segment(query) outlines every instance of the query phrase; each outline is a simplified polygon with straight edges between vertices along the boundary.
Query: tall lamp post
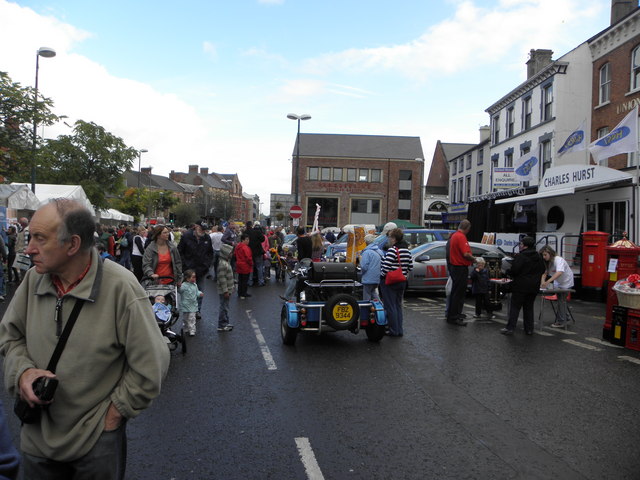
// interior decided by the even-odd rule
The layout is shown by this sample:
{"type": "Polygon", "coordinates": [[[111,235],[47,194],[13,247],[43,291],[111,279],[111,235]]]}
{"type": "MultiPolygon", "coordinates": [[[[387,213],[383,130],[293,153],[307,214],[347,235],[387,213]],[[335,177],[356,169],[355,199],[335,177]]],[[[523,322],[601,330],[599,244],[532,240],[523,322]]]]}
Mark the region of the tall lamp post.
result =
{"type": "Polygon", "coordinates": [[[42,47],[38,49],[36,57],[36,68],[35,83],[34,100],[33,123],[32,157],[31,176],[31,189],[33,193],[35,193],[36,175],[36,168],[37,130],[37,108],[38,86],[39,58],[41,56],[45,58],[50,58],[55,57],[56,53],[54,49],[46,47],[42,47]]]}
{"type": "Polygon", "coordinates": [[[142,149],[138,151],[138,161],[139,159],[138,166],[138,178],[137,185],[138,193],[138,197],[139,199],[140,191],[139,193],[140,187],[141,167],[141,157],[143,153],[147,153],[149,151],[146,149],[142,149]]]}
{"type": "Polygon", "coordinates": [[[299,115],[291,113],[286,116],[290,119],[297,121],[297,128],[296,151],[296,160],[294,172],[295,177],[294,186],[294,204],[298,206],[299,194],[299,163],[300,141],[300,124],[301,120],[308,120],[312,117],[308,114],[299,115]]]}

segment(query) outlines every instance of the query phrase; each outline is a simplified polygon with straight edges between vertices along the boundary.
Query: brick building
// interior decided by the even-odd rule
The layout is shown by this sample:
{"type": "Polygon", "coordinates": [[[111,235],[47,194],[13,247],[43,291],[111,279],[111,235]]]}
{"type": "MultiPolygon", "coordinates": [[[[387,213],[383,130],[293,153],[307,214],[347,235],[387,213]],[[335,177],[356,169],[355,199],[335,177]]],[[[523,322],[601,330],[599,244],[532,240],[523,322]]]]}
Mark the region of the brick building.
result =
{"type": "Polygon", "coordinates": [[[300,134],[300,167],[296,169],[297,143],[293,148],[292,177],[292,192],[296,192],[296,170],[298,171],[298,188],[299,202],[303,210],[301,225],[312,225],[317,205],[321,205],[319,225],[325,227],[359,223],[379,225],[394,219],[403,219],[419,225],[423,224],[423,206],[424,160],[419,137],[318,134],[300,134]]]}

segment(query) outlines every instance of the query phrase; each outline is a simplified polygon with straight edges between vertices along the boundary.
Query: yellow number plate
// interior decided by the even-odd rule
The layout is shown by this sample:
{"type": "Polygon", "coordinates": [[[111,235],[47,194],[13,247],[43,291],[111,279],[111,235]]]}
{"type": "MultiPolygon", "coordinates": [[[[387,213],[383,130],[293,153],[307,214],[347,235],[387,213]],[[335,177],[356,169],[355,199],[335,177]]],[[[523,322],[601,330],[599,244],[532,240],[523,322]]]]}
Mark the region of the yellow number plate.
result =
{"type": "Polygon", "coordinates": [[[336,321],[341,322],[347,322],[352,319],[354,314],[352,306],[348,304],[344,305],[338,304],[333,309],[333,316],[336,321]]]}

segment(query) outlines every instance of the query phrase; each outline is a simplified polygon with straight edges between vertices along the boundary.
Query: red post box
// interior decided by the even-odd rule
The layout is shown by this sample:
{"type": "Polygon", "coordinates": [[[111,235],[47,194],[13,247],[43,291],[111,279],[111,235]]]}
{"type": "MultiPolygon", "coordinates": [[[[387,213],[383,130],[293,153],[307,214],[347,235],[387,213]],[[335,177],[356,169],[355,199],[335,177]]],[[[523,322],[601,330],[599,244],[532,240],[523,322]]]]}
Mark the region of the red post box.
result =
{"type": "Polygon", "coordinates": [[[606,250],[609,234],[605,232],[593,231],[589,231],[582,234],[583,244],[582,263],[581,267],[582,287],[585,288],[601,289],[606,287],[607,283],[607,252],[606,250]]]}
{"type": "Polygon", "coordinates": [[[640,247],[634,247],[630,248],[609,246],[605,248],[607,255],[607,268],[612,258],[617,260],[615,272],[610,272],[607,290],[607,303],[605,323],[603,327],[603,338],[607,340],[611,340],[612,316],[613,306],[618,305],[617,295],[613,289],[616,281],[623,279],[634,273],[638,273],[638,257],[640,254],[640,247]]]}

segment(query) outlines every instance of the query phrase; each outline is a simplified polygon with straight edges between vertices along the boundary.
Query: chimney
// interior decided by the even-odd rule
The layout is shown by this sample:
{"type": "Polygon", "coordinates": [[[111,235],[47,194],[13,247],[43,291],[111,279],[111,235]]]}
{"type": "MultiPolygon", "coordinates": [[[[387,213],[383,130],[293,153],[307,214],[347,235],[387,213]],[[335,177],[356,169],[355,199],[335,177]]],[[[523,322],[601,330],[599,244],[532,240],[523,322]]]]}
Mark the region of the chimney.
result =
{"type": "Polygon", "coordinates": [[[188,173],[191,174],[197,174],[198,172],[199,166],[197,165],[189,165],[188,168],[188,173]]]}
{"type": "Polygon", "coordinates": [[[613,25],[620,21],[624,17],[630,13],[639,6],[637,0],[632,1],[630,0],[612,0],[611,11],[611,17],[610,24],[613,25]]]}
{"type": "Polygon", "coordinates": [[[207,175],[209,174],[208,171],[209,170],[208,167],[203,167],[201,168],[200,169],[200,173],[203,175],[207,175]]]}
{"type": "Polygon", "coordinates": [[[485,126],[481,126],[479,129],[480,137],[480,143],[484,142],[490,138],[490,126],[486,125],[485,126]]]}
{"type": "Polygon", "coordinates": [[[546,49],[530,49],[530,59],[526,62],[527,68],[527,77],[528,79],[534,76],[543,69],[552,63],[552,59],[553,51],[546,49]]]}
{"type": "Polygon", "coordinates": [[[151,175],[152,169],[152,167],[142,167],[141,169],[141,173],[149,175],[151,175]]]}

